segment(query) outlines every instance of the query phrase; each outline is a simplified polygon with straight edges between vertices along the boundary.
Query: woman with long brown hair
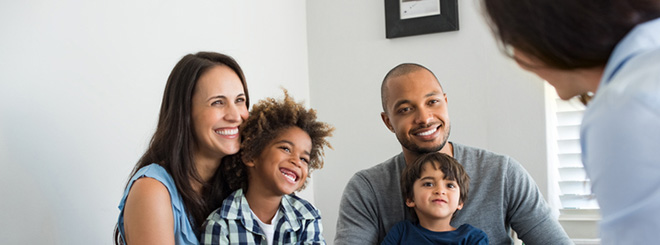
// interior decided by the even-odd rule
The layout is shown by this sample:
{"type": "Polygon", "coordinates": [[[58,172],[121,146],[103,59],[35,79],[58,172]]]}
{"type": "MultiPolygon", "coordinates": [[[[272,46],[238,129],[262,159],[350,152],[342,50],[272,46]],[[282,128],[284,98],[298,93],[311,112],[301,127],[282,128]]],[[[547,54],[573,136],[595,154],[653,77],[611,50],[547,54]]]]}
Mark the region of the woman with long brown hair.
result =
{"type": "Polygon", "coordinates": [[[185,55],[173,69],[168,79],[163,96],[157,128],[146,151],[134,168],[119,207],[120,213],[115,234],[115,242],[127,244],[197,244],[200,227],[211,211],[220,206],[223,200],[229,193],[220,166],[223,158],[238,152],[240,147],[239,126],[248,116],[249,97],[243,72],[237,62],[229,56],[223,54],[208,52],[185,55]]]}

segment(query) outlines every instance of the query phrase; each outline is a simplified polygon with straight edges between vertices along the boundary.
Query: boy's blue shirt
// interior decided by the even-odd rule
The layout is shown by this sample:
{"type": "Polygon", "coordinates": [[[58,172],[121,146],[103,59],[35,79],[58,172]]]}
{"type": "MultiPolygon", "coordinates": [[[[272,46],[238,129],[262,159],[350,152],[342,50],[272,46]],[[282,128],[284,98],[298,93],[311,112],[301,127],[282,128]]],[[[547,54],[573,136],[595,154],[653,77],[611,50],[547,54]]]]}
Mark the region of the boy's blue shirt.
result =
{"type": "Polygon", "coordinates": [[[431,231],[423,227],[417,222],[414,223],[408,220],[404,220],[396,224],[388,233],[381,245],[410,244],[416,244],[420,245],[425,244],[454,244],[459,245],[463,244],[468,245],[485,245],[489,244],[487,234],[483,231],[475,227],[465,223],[455,230],[454,231],[438,232],[431,231]]]}
{"type": "MultiPolygon", "coordinates": [[[[259,225],[257,221],[257,217],[253,216],[242,189],[239,189],[224,200],[221,207],[210,214],[205,223],[203,232],[200,241],[201,244],[266,244],[266,237],[259,225]]],[[[276,221],[275,232],[273,244],[326,244],[322,234],[322,229],[320,213],[315,207],[305,200],[293,195],[283,195],[280,205],[279,211],[283,214],[281,218],[276,221]]]]}

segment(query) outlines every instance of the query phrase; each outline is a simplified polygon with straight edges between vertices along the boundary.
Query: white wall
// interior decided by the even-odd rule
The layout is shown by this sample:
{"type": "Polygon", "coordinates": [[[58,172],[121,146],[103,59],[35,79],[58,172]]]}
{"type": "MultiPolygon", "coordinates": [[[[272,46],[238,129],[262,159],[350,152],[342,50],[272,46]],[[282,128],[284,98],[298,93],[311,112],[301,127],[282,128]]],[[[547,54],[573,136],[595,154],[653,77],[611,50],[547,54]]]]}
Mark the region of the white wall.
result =
{"type": "Polygon", "coordinates": [[[168,75],[175,63],[185,54],[203,50],[223,52],[234,56],[245,70],[253,103],[266,96],[281,96],[280,85],[286,87],[296,99],[309,101],[305,1],[85,1],[65,0],[61,1],[30,0],[26,1],[2,1],[0,7],[0,150],[0,244],[110,244],[118,212],[117,206],[130,170],[144,151],[155,128],[163,89],[168,75]]]}
{"type": "Polygon", "coordinates": [[[383,76],[389,69],[402,62],[418,62],[433,69],[448,93],[450,113],[453,125],[452,140],[508,154],[521,161],[545,193],[546,183],[543,100],[543,86],[536,78],[522,72],[500,54],[473,1],[459,1],[460,31],[385,40],[384,10],[382,1],[158,1],[106,1],[102,2],[29,0],[0,3],[0,211],[0,244],[109,244],[118,212],[116,207],[130,170],[143,152],[154,129],[163,89],[170,70],[183,55],[202,50],[223,52],[234,56],[244,68],[254,104],[260,97],[281,95],[278,86],[283,85],[299,100],[305,100],[318,110],[320,118],[333,124],[338,129],[331,141],[336,150],[328,150],[325,168],[313,174],[314,190],[303,195],[314,200],[323,213],[326,239],[332,244],[339,200],[344,186],[354,172],[375,165],[401,151],[395,137],[381,124],[379,88],[383,76]]]}
{"type": "Polygon", "coordinates": [[[331,142],[336,149],[327,153],[326,166],[315,174],[315,192],[317,206],[323,213],[324,236],[331,242],[334,238],[335,226],[341,194],[349,178],[357,171],[376,165],[401,151],[394,134],[389,132],[381,121],[380,86],[382,79],[389,69],[403,62],[414,62],[422,64],[434,71],[448,93],[449,109],[452,125],[450,140],[484,148],[509,155],[519,160],[546,194],[546,158],[543,86],[539,79],[518,69],[515,64],[500,53],[482,17],[476,0],[459,1],[460,31],[390,39],[385,39],[384,1],[360,1],[336,0],[332,1],[308,1],[307,6],[307,16],[311,104],[319,111],[321,119],[326,120],[338,128],[331,142]]]}

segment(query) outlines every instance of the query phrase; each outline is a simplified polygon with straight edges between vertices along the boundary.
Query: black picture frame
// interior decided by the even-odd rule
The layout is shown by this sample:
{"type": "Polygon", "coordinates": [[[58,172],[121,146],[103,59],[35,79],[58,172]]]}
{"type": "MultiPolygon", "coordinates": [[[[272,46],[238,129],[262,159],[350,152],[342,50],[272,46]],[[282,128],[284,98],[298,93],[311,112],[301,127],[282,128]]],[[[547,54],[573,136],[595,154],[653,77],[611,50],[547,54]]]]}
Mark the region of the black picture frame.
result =
{"type": "Polygon", "coordinates": [[[401,19],[401,0],[385,0],[386,34],[386,38],[390,39],[393,38],[417,35],[441,32],[455,31],[459,31],[458,10],[457,0],[439,0],[440,4],[440,14],[407,19],[401,19]]]}

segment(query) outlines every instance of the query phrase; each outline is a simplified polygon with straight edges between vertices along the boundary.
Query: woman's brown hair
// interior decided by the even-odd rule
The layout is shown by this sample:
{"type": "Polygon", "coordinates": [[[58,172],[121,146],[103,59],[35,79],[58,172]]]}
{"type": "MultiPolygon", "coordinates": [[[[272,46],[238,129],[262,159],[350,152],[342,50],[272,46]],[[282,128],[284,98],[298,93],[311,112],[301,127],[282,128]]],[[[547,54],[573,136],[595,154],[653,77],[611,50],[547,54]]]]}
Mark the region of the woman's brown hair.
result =
{"type": "MultiPolygon", "coordinates": [[[[660,17],[660,0],[654,0],[506,0],[481,0],[492,31],[499,41],[501,49],[509,56],[522,65],[531,66],[513,56],[513,49],[520,51],[538,60],[549,67],[564,70],[600,67],[604,67],[617,44],[622,40],[627,33],[639,24],[660,17]]],[[[583,94],[578,97],[585,106],[592,97],[588,94],[583,94]]]]}
{"type": "Polygon", "coordinates": [[[628,32],[638,24],[660,17],[660,0],[590,0],[586,1],[564,0],[482,0],[484,10],[487,15],[490,26],[504,51],[510,56],[512,47],[538,59],[549,67],[566,70],[604,66],[607,62],[614,48],[628,32]]]}

